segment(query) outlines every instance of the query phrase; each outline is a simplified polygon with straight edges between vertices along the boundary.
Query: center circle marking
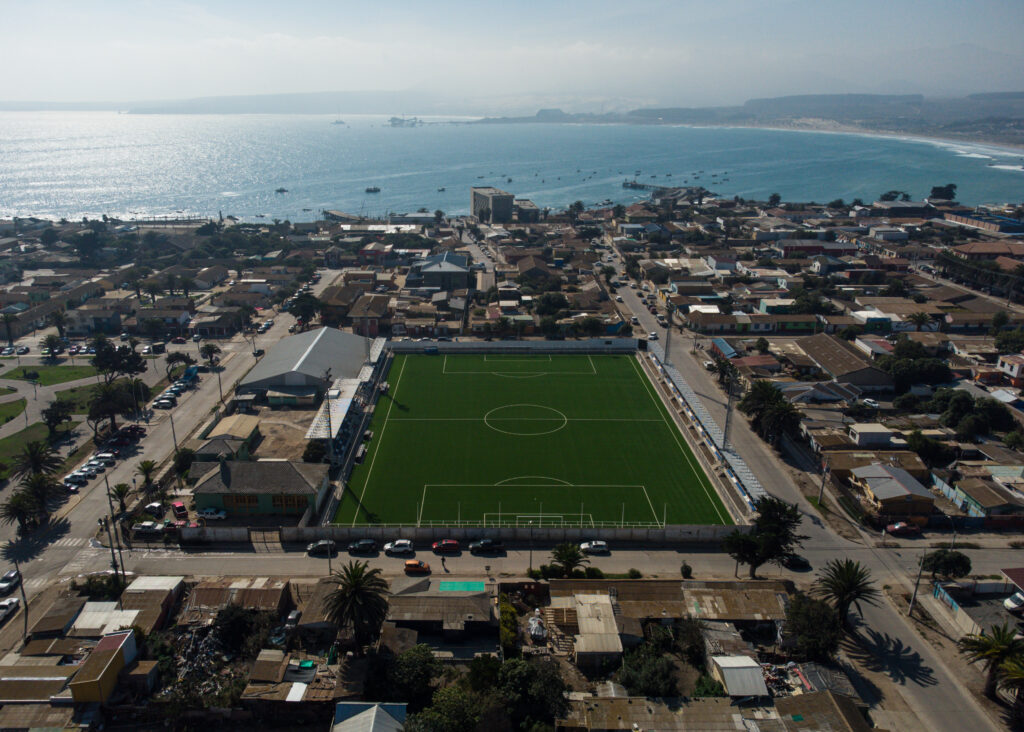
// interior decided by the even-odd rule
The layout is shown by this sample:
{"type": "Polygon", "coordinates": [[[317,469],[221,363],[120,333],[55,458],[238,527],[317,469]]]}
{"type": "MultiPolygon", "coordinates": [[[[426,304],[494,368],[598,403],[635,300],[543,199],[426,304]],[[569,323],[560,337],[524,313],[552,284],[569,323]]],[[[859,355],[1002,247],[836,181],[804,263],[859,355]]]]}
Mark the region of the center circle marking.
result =
{"type": "Polygon", "coordinates": [[[492,409],[484,415],[484,421],[487,426],[500,433],[516,436],[536,436],[554,433],[564,428],[568,422],[568,417],[558,410],[547,406],[532,404],[511,404],[492,409]],[[502,416],[503,410],[518,410],[516,416],[502,416]],[[495,425],[503,422],[514,425],[513,429],[495,425]],[[552,427],[552,422],[557,425],[552,427]]]}

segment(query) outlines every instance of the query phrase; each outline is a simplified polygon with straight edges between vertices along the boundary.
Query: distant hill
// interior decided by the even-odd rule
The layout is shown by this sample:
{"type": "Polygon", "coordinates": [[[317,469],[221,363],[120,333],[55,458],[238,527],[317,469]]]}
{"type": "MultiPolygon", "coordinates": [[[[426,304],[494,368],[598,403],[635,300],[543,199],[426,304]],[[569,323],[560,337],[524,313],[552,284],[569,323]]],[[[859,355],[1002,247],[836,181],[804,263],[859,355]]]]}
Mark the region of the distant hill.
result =
{"type": "Polygon", "coordinates": [[[363,91],[359,92],[325,92],[202,97],[198,98],[136,104],[130,108],[130,113],[141,114],[329,114],[396,114],[405,111],[420,113],[432,110],[438,101],[428,95],[416,92],[394,91],[363,91]]]}

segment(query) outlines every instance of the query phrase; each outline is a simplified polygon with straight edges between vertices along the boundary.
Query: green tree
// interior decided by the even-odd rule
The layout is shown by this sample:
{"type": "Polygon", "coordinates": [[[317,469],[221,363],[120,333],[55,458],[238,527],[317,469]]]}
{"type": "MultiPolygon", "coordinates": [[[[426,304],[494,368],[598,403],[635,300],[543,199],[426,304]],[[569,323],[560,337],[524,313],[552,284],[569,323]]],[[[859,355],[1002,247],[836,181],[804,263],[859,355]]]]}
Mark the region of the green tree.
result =
{"type": "Polygon", "coordinates": [[[948,579],[953,579],[965,577],[971,573],[972,566],[970,558],[961,552],[945,548],[940,548],[924,556],[923,561],[923,570],[931,572],[933,579],[939,574],[948,579]]]}
{"type": "Polygon", "coordinates": [[[674,697],[678,695],[674,677],[675,668],[671,658],[663,654],[659,648],[649,643],[643,643],[637,648],[627,653],[623,659],[622,666],[617,674],[619,682],[634,696],[661,697],[674,697]]]}
{"type": "Polygon", "coordinates": [[[64,339],[66,327],[68,320],[66,312],[62,310],[55,310],[48,315],[47,319],[50,324],[57,328],[60,339],[64,339]]]}
{"type": "Polygon", "coordinates": [[[41,419],[48,429],[48,433],[51,439],[55,436],[56,432],[63,423],[71,421],[72,413],[72,406],[70,402],[58,399],[55,399],[45,408],[41,412],[41,419]]]}
{"type": "Polygon", "coordinates": [[[114,485],[111,489],[111,496],[118,501],[121,514],[127,513],[127,507],[126,502],[134,490],[130,484],[122,482],[114,485]]]}
{"type": "Polygon", "coordinates": [[[994,698],[1006,663],[1012,661],[1020,663],[1024,656],[1024,639],[1017,639],[1017,628],[1007,623],[991,627],[987,633],[973,634],[963,637],[958,643],[959,652],[966,657],[969,663],[979,663],[984,667],[986,675],[984,694],[990,698],[994,698]]]}
{"type": "Polygon", "coordinates": [[[880,591],[872,585],[871,573],[869,569],[852,559],[831,559],[816,580],[811,593],[830,602],[837,612],[840,623],[844,630],[849,630],[849,610],[855,605],[860,613],[861,602],[871,605],[877,605],[880,591]]]}
{"type": "Polygon", "coordinates": [[[410,718],[404,728],[405,732],[463,732],[475,729],[480,720],[480,701],[475,694],[469,692],[460,685],[451,685],[437,690],[433,695],[431,706],[410,718]]]}
{"type": "Polygon", "coordinates": [[[1013,430],[1005,435],[1003,439],[1004,444],[1009,448],[1017,451],[1024,449],[1024,434],[1019,430],[1013,430]]]}
{"type": "Polygon", "coordinates": [[[143,289],[151,298],[151,304],[155,306],[156,299],[164,293],[164,288],[157,280],[149,280],[144,284],[143,289]]]}
{"type": "Polygon", "coordinates": [[[565,576],[570,576],[573,570],[578,569],[589,563],[589,559],[584,555],[577,544],[569,542],[555,545],[551,553],[552,561],[561,568],[565,576]]]}
{"type": "Polygon", "coordinates": [[[433,680],[441,675],[441,666],[428,645],[420,644],[399,654],[387,670],[387,688],[391,699],[407,702],[411,711],[420,711],[430,702],[433,691],[433,680]]]}
{"type": "Polygon", "coordinates": [[[768,340],[764,337],[759,337],[755,343],[755,348],[760,354],[765,354],[769,353],[770,349],[770,344],[768,340]]]}
{"type": "Polygon", "coordinates": [[[189,448],[184,447],[179,449],[173,458],[175,473],[180,476],[184,476],[189,470],[195,460],[195,451],[189,448]]]}
{"type": "Polygon", "coordinates": [[[993,337],[1005,328],[1009,323],[1009,317],[1006,311],[1000,310],[993,314],[991,322],[990,333],[993,337]]]}
{"type": "Polygon", "coordinates": [[[0,317],[4,325],[7,339],[10,347],[14,347],[14,340],[12,326],[13,324],[18,322],[18,318],[16,315],[9,313],[3,313],[0,317]]]}
{"type": "Polygon", "coordinates": [[[317,298],[311,294],[305,293],[297,297],[289,307],[289,311],[297,319],[303,320],[302,327],[303,331],[323,309],[323,303],[317,298]]]}
{"type": "Polygon", "coordinates": [[[565,697],[566,686],[558,667],[554,661],[538,659],[530,661],[512,658],[504,663],[499,674],[498,694],[507,704],[509,719],[515,729],[529,729],[531,724],[551,724],[555,717],[561,716],[568,709],[565,697]]]}
{"type": "Polygon", "coordinates": [[[184,297],[188,298],[190,293],[195,287],[195,281],[189,277],[185,276],[181,276],[179,280],[179,284],[184,297]]]}
{"type": "Polygon", "coordinates": [[[791,596],[786,609],[786,617],[784,629],[787,639],[786,645],[797,658],[804,660],[827,662],[834,657],[838,649],[841,632],[839,620],[835,610],[824,600],[810,597],[800,591],[791,596]]]}
{"type": "Polygon", "coordinates": [[[769,206],[773,207],[777,207],[781,202],[781,195],[778,193],[773,193],[768,197],[768,202],[769,206]]]}
{"type": "Polygon", "coordinates": [[[25,492],[16,490],[0,507],[0,522],[6,525],[17,524],[20,531],[24,532],[31,526],[35,519],[38,507],[33,497],[25,492]]]}
{"type": "Polygon", "coordinates": [[[54,334],[50,334],[45,336],[41,344],[41,348],[49,350],[49,354],[46,358],[51,361],[56,361],[58,357],[58,351],[63,348],[63,342],[59,335],[54,334]]]}
{"type": "Polygon", "coordinates": [[[350,561],[334,572],[329,579],[337,587],[327,596],[326,604],[326,617],[340,629],[351,629],[357,645],[363,647],[375,639],[387,614],[388,606],[388,586],[379,567],[370,569],[367,562],[350,561]]]}
{"type": "Polygon", "coordinates": [[[52,475],[59,470],[63,462],[58,452],[49,444],[43,441],[31,441],[24,446],[20,453],[15,456],[12,467],[12,475],[18,478],[33,475],[52,475]]]}
{"type": "Polygon", "coordinates": [[[213,368],[216,359],[222,351],[220,347],[213,343],[204,343],[200,348],[200,355],[209,362],[210,367],[213,368]]]}
{"type": "Polygon", "coordinates": [[[764,564],[770,562],[780,562],[802,544],[806,537],[797,533],[802,518],[799,510],[795,504],[790,504],[776,497],[769,496],[759,499],[755,504],[756,513],[749,534],[737,530],[726,536],[722,546],[737,562],[748,565],[750,577],[755,578],[757,569],[764,564]]]}
{"type": "Polygon", "coordinates": [[[181,351],[173,351],[166,354],[165,362],[165,369],[168,380],[171,378],[171,373],[177,365],[182,365],[188,366],[195,364],[196,360],[188,353],[181,351]]]}
{"type": "Polygon", "coordinates": [[[955,200],[956,196],[957,185],[953,183],[949,183],[944,186],[933,186],[928,198],[933,199],[952,201],[955,200]]]}
{"type": "Polygon", "coordinates": [[[323,463],[327,455],[327,448],[322,440],[315,439],[308,441],[302,455],[302,461],[309,463],[323,463]]]}
{"type": "Polygon", "coordinates": [[[1001,665],[999,686],[1014,693],[1013,719],[1018,729],[1024,721],[1024,659],[1018,658],[1012,658],[1007,660],[1001,665]]]}
{"type": "Polygon", "coordinates": [[[612,214],[615,219],[621,219],[625,216],[626,212],[626,207],[621,204],[615,204],[612,209],[612,214]]]}

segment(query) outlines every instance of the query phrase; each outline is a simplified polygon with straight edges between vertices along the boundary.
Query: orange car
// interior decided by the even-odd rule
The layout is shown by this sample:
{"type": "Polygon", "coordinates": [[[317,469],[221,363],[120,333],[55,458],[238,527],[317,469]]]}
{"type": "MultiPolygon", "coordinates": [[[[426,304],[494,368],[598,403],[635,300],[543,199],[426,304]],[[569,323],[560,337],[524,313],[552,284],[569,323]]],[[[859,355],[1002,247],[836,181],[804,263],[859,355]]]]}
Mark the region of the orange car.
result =
{"type": "Polygon", "coordinates": [[[421,560],[413,560],[406,560],[404,567],[407,574],[429,574],[431,570],[429,564],[421,560]]]}

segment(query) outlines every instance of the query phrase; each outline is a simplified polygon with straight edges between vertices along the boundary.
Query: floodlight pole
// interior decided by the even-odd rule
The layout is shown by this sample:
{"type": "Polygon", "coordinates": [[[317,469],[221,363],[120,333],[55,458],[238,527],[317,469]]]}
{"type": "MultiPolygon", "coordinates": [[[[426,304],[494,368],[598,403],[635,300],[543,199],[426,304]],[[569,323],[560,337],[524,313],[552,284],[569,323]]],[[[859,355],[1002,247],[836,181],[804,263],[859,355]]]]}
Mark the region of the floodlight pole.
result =
{"type": "Polygon", "coordinates": [[[728,395],[726,418],[723,433],[722,448],[723,452],[728,450],[729,432],[732,419],[734,394],[733,373],[730,369],[728,378],[726,382],[726,386],[728,395]]]}

